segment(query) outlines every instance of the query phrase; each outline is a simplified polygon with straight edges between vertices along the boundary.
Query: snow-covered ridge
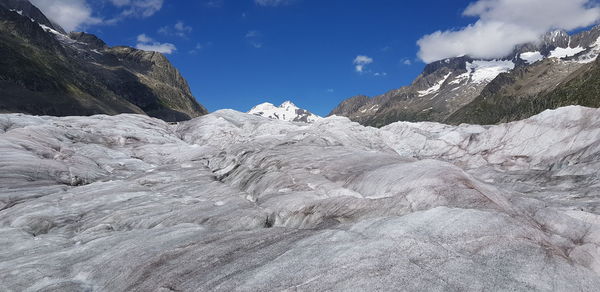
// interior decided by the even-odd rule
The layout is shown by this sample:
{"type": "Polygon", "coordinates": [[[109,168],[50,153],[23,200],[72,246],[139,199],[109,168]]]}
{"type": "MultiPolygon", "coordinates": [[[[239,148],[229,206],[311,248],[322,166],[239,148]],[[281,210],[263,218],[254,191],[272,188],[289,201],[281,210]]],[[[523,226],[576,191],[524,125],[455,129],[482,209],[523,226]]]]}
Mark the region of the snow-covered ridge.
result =
{"type": "Polygon", "coordinates": [[[286,101],[278,107],[268,102],[260,104],[252,108],[248,113],[249,114],[255,115],[271,119],[293,122],[303,122],[312,123],[322,118],[313,114],[306,110],[300,108],[290,101],[286,101]]]}

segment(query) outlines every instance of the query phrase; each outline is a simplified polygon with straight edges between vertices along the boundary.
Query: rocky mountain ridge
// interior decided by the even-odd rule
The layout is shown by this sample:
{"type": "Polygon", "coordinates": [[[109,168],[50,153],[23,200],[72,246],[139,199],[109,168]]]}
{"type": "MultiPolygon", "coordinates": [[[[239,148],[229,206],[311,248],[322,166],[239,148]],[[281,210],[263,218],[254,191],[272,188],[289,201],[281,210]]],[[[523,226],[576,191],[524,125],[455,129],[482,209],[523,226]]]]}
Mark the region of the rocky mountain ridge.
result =
{"type": "Polygon", "coordinates": [[[193,96],[186,81],[164,55],[156,52],[149,52],[127,47],[109,47],[100,39],[93,35],[81,32],[66,33],[58,26],[52,23],[34,6],[25,0],[2,0],[0,7],[0,51],[4,57],[0,62],[0,91],[4,95],[0,102],[0,112],[21,112],[34,114],[62,116],[67,115],[79,115],[131,113],[140,113],[170,121],[178,121],[190,119],[207,113],[206,109],[199,104],[193,96]]]}
{"type": "MultiPolygon", "coordinates": [[[[483,95],[499,91],[498,82],[492,82],[498,78],[502,79],[505,74],[515,74],[545,64],[547,71],[540,71],[538,75],[530,75],[528,81],[521,80],[522,88],[530,95],[550,90],[583,67],[590,67],[600,52],[599,40],[600,28],[596,27],[572,36],[563,31],[554,31],[543,36],[538,43],[520,45],[506,58],[491,60],[478,60],[465,56],[437,61],[427,65],[411,85],[390,91],[385,94],[371,98],[365,98],[365,96],[354,97],[344,101],[329,114],[345,116],[363,124],[379,127],[397,121],[430,121],[459,123],[463,122],[480,123],[488,123],[484,120],[462,118],[461,110],[478,99],[484,99],[483,95]]],[[[505,116],[500,121],[511,121],[511,117],[505,116]]],[[[491,107],[485,111],[494,111],[491,107]]],[[[527,114],[519,117],[526,118],[527,114]]]]}

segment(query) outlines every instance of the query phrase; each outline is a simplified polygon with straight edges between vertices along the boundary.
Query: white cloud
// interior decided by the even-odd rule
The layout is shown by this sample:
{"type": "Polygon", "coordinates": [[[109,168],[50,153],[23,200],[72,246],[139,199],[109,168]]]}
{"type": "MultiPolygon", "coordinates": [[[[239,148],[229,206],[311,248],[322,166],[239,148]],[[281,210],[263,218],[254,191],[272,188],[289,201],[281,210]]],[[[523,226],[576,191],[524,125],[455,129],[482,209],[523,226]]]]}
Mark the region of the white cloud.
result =
{"type": "Polygon", "coordinates": [[[170,43],[162,43],[154,42],[156,43],[146,44],[138,43],[136,46],[137,49],[148,51],[152,51],[161,53],[166,54],[170,54],[177,50],[176,49],[175,45],[174,45],[170,43]]]}
{"type": "Polygon", "coordinates": [[[48,18],[61,26],[67,31],[72,31],[80,29],[87,25],[99,24],[103,19],[93,16],[91,7],[87,4],[86,0],[31,0],[32,4],[39,8],[48,18]]]}
{"type": "Polygon", "coordinates": [[[108,0],[114,5],[122,10],[115,16],[111,18],[104,21],[105,24],[115,24],[125,19],[130,17],[139,18],[145,18],[149,17],[153,15],[157,12],[162,9],[163,4],[164,0],[108,0]]]}
{"type": "Polygon", "coordinates": [[[479,17],[476,22],[458,30],[438,31],[423,37],[417,42],[420,48],[418,55],[426,63],[451,57],[466,55],[478,58],[494,58],[503,57],[510,53],[516,45],[539,40],[540,35],[554,29],[572,30],[595,24],[600,20],[600,9],[594,0],[479,0],[470,4],[462,14],[466,16],[479,17]]]}
{"type": "Polygon", "coordinates": [[[335,90],[331,88],[326,90],[328,93],[334,93],[335,90]]]}
{"type": "Polygon", "coordinates": [[[255,3],[260,6],[276,7],[279,6],[288,5],[292,3],[294,1],[292,0],[255,0],[255,3]]]}
{"type": "Polygon", "coordinates": [[[248,31],[245,36],[247,38],[259,37],[261,35],[259,31],[255,30],[250,30],[252,31],[248,31]]]}
{"type": "Polygon", "coordinates": [[[141,43],[146,43],[153,42],[153,39],[145,34],[141,34],[137,36],[137,41],[141,43]]]}
{"type": "Polygon", "coordinates": [[[184,32],[190,32],[192,31],[192,27],[184,24],[183,21],[178,21],[174,26],[177,31],[184,32]]]}
{"type": "Polygon", "coordinates": [[[67,31],[71,31],[80,30],[90,25],[107,24],[114,24],[128,17],[132,17],[145,18],[153,15],[162,8],[164,0],[106,0],[121,10],[116,17],[104,19],[94,15],[92,6],[89,4],[95,2],[90,0],[31,0],[32,4],[39,8],[49,19],[63,27],[67,31]]]}
{"type": "MultiPolygon", "coordinates": [[[[153,15],[162,8],[164,0],[132,0],[128,1],[124,0],[116,0],[119,3],[127,3],[120,6],[126,7],[126,10],[122,11],[121,16],[132,16],[146,18],[144,17],[149,17],[153,15]]],[[[113,0],[113,4],[115,4],[115,0],[113,0]]]]}
{"type": "Polygon", "coordinates": [[[161,43],[156,41],[152,38],[145,34],[141,34],[137,36],[137,43],[136,48],[142,50],[149,51],[153,51],[165,54],[170,54],[177,50],[175,45],[170,43],[161,43]]]}
{"type": "Polygon", "coordinates": [[[158,33],[165,35],[171,35],[180,36],[178,37],[186,38],[188,34],[192,32],[193,28],[191,26],[187,25],[182,21],[178,21],[172,26],[167,26],[161,27],[158,31],[158,33]]]}
{"type": "Polygon", "coordinates": [[[363,55],[359,55],[354,59],[353,63],[355,66],[355,70],[360,73],[364,72],[365,67],[370,64],[373,63],[373,59],[367,56],[363,55]]]}
{"type": "Polygon", "coordinates": [[[402,64],[407,65],[407,66],[412,65],[412,61],[410,59],[404,58],[406,59],[401,60],[402,64]]]}

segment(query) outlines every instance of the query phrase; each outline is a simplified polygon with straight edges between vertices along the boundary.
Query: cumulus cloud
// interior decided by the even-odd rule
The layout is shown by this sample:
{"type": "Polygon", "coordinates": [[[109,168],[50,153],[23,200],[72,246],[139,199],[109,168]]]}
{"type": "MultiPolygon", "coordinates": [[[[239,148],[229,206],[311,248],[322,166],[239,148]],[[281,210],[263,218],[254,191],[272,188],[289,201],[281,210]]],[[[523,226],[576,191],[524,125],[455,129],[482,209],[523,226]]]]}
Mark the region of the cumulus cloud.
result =
{"type": "Polygon", "coordinates": [[[503,57],[510,53],[516,45],[539,40],[541,35],[551,30],[558,29],[571,30],[592,25],[600,21],[600,7],[592,0],[478,0],[467,7],[463,15],[479,18],[476,22],[457,30],[438,31],[423,37],[417,42],[420,48],[418,55],[426,63],[451,57],[466,55],[478,58],[494,58],[503,57]]]}
{"type": "Polygon", "coordinates": [[[39,8],[48,18],[61,26],[67,31],[74,31],[88,25],[98,24],[102,22],[102,19],[94,16],[91,8],[85,0],[31,0],[32,4],[39,8]]]}
{"type": "Polygon", "coordinates": [[[364,72],[366,66],[372,63],[373,63],[374,60],[371,58],[367,56],[363,55],[359,55],[354,59],[353,63],[355,66],[355,70],[360,73],[364,72]]]}
{"type": "Polygon", "coordinates": [[[152,38],[145,34],[141,34],[137,36],[137,43],[136,48],[142,50],[149,51],[153,51],[165,54],[170,54],[177,50],[175,45],[170,43],[161,43],[156,41],[152,38]]]}
{"type": "Polygon", "coordinates": [[[255,3],[260,6],[273,7],[281,6],[290,4],[294,1],[292,0],[255,0],[255,3]]]}

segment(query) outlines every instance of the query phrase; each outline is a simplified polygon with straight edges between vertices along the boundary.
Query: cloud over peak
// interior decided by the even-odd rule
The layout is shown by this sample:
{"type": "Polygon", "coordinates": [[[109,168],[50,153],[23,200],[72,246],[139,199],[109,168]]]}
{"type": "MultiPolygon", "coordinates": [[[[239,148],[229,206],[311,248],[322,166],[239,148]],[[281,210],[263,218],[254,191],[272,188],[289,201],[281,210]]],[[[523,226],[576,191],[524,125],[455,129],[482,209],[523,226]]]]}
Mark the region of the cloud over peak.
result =
{"type": "Polygon", "coordinates": [[[596,24],[600,19],[600,9],[594,0],[479,0],[470,4],[463,13],[464,16],[470,16],[479,18],[476,22],[458,30],[438,31],[423,37],[417,42],[420,48],[418,55],[424,62],[429,63],[437,60],[464,55],[480,58],[496,58],[503,57],[510,53],[516,45],[537,41],[541,35],[551,30],[558,29],[571,30],[596,24]]]}
{"type": "Polygon", "coordinates": [[[48,18],[61,26],[67,31],[72,31],[82,27],[82,26],[89,25],[98,24],[102,22],[101,18],[93,16],[92,9],[85,0],[31,0],[31,3],[40,9],[48,18]]]}
{"type": "Polygon", "coordinates": [[[170,54],[177,50],[176,45],[169,43],[161,43],[156,41],[152,38],[145,34],[141,34],[137,36],[137,41],[136,48],[141,50],[158,52],[165,54],[170,54]]]}
{"type": "Polygon", "coordinates": [[[102,24],[114,24],[126,18],[131,17],[145,18],[153,15],[162,8],[164,0],[105,0],[120,10],[118,14],[111,18],[107,18],[99,17],[92,7],[97,7],[101,5],[94,1],[86,0],[30,0],[33,4],[41,10],[49,19],[58,24],[67,31],[71,31],[80,30],[86,26],[102,24]]]}

